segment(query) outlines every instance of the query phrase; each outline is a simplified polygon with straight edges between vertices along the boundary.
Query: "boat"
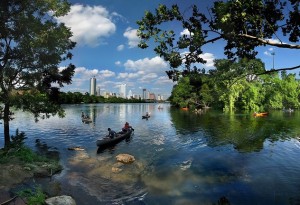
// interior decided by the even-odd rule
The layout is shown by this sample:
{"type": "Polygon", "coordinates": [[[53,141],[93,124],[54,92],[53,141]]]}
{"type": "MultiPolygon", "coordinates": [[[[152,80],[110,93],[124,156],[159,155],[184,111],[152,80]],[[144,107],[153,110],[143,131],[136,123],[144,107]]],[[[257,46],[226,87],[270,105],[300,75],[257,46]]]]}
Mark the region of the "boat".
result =
{"type": "Polygon", "coordinates": [[[83,119],[82,117],[82,122],[85,123],[91,123],[93,121],[91,120],[93,119],[84,117],[83,119]]]}
{"type": "Polygon", "coordinates": [[[150,118],[150,115],[146,115],[142,116],[142,119],[146,119],[150,118]]]}
{"type": "Polygon", "coordinates": [[[185,111],[189,110],[188,107],[182,107],[181,110],[185,110],[185,111]]]}
{"type": "Polygon", "coordinates": [[[130,137],[133,131],[133,129],[129,129],[129,130],[126,131],[128,132],[122,132],[124,131],[117,133],[117,136],[113,138],[107,137],[107,136],[102,139],[97,140],[96,143],[98,147],[103,147],[112,145],[116,144],[121,141],[125,139],[130,137]]]}
{"type": "Polygon", "coordinates": [[[252,115],[255,117],[263,117],[268,115],[268,112],[256,113],[256,112],[252,115]]]}

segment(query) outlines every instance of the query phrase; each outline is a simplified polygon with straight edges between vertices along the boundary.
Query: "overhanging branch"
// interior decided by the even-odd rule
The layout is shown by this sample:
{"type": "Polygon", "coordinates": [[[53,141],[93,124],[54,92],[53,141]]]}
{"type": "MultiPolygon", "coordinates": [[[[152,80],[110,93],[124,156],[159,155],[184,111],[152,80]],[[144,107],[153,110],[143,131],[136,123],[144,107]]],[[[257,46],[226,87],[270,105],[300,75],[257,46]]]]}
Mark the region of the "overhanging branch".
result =
{"type": "Polygon", "coordinates": [[[272,42],[272,41],[260,38],[246,34],[239,34],[240,37],[244,37],[246,38],[255,40],[261,42],[261,43],[277,47],[282,48],[296,49],[300,49],[300,45],[292,44],[278,43],[272,42]]]}

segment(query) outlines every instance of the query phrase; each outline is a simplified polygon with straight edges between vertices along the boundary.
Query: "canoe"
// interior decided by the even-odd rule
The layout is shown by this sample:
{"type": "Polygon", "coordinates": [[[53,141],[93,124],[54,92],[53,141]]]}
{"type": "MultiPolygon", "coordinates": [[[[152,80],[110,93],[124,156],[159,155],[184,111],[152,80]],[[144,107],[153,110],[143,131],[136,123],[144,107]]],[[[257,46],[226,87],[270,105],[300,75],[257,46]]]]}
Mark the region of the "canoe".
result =
{"type": "Polygon", "coordinates": [[[264,112],[262,113],[254,113],[253,116],[258,117],[267,116],[268,114],[268,112],[264,112]]]}
{"type": "Polygon", "coordinates": [[[117,136],[112,139],[108,137],[104,137],[103,139],[100,139],[96,141],[97,146],[100,147],[108,146],[116,144],[121,141],[125,139],[130,137],[132,133],[132,131],[134,130],[130,129],[126,132],[121,132],[117,133],[117,136]]]}
{"type": "Polygon", "coordinates": [[[181,110],[185,110],[185,111],[189,110],[188,107],[182,107],[181,110]]]}

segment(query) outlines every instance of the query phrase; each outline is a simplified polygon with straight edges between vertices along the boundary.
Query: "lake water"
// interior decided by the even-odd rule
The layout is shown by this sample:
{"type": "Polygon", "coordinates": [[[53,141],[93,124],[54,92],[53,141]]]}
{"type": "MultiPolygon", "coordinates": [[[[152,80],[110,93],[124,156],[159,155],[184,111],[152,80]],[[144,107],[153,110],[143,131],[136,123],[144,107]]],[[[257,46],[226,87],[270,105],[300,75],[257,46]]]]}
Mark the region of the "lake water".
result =
{"type": "MultiPolygon", "coordinates": [[[[58,195],[62,194],[71,195],[79,205],[90,204],[177,204],[196,204],[213,205],[226,198],[233,205],[257,205],[274,204],[283,205],[300,204],[300,112],[286,113],[279,111],[271,112],[269,116],[256,118],[249,114],[226,114],[211,110],[199,115],[170,108],[170,104],[92,104],[90,105],[65,105],[66,114],[65,118],[52,117],[35,123],[33,118],[29,113],[16,112],[15,120],[11,121],[11,134],[14,134],[16,128],[25,132],[28,138],[25,143],[33,147],[36,139],[59,151],[64,170],[50,179],[42,182],[52,188],[52,193],[58,195]],[[118,132],[127,120],[135,130],[130,140],[120,142],[114,148],[103,150],[97,150],[96,141],[106,135],[108,126],[118,132]],[[135,156],[135,162],[128,165],[119,166],[115,157],[123,152],[135,156]],[[82,123],[80,115],[82,111],[88,114],[94,121],[89,124],[82,123]],[[85,151],[71,151],[66,148],[77,146],[83,147],[85,151]],[[141,118],[147,111],[152,116],[147,120],[141,118]],[[112,171],[113,166],[123,170],[117,173],[112,171]],[[157,109],[159,105],[164,109],[157,109]]],[[[3,147],[3,126],[0,130],[0,146],[3,147]]]]}

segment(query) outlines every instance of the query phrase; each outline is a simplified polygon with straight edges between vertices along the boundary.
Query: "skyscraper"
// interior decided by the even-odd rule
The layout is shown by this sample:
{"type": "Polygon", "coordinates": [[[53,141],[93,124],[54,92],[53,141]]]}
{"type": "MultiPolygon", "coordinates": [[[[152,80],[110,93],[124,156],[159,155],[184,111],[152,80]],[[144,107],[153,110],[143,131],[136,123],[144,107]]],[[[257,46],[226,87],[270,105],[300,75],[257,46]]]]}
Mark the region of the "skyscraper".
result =
{"type": "Polygon", "coordinates": [[[100,86],[98,86],[97,89],[97,96],[100,96],[101,95],[100,90],[100,86]]]}
{"type": "Polygon", "coordinates": [[[120,97],[125,98],[126,98],[126,84],[121,84],[120,87],[120,91],[119,89],[120,95],[120,97]]]}
{"type": "Polygon", "coordinates": [[[130,99],[132,99],[133,98],[133,94],[131,90],[129,90],[127,98],[130,99]]]}
{"type": "Polygon", "coordinates": [[[90,95],[95,95],[96,93],[96,78],[94,77],[90,79],[90,95]]]}
{"type": "Polygon", "coordinates": [[[144,88],[143,90],[142,99],[144,99],[145,101],[146,97],[146,89],[144,88]]]}

